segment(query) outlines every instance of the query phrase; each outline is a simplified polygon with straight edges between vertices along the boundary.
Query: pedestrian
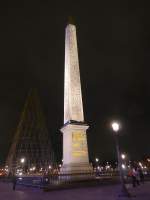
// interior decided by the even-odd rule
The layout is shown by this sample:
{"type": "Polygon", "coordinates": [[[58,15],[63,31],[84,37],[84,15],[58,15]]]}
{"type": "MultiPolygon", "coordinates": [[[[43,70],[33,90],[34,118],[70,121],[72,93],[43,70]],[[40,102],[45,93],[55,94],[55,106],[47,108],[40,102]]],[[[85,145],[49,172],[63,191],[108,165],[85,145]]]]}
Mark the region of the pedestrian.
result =
{"type": "Polygon", "coordinates": [[[138,169],[140,180],[141,183],[144,183],[144,175],[142,169],[139,167],[138,169]]]}
{"type": "Polygon", "coordinates": [[[140,185],[140,175],[137,167],[135,170],[136,183],[138,185],[140,185]]]}
{"type": "Polygon", "coordinates": [[[16,188],[17,181],[17,177],[14,175],[12,180],[13,186],[13,190],[17,189],[16,188]]]}
{"type": "Polygon", "coordinates": [[[136,181],[136,173],[134,167],[131,171],[132,183],[133,187],[136,187],[137,182],[136,181]]]}

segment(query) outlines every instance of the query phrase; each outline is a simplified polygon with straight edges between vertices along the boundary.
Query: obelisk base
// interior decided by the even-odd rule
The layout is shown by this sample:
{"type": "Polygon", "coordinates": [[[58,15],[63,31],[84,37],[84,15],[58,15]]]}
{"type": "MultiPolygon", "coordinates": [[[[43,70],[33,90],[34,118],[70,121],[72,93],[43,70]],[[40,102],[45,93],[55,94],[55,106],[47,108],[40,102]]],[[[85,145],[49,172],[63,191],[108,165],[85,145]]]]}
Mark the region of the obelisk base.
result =
{"type": "Polygon", "coordinates": [[[72,121],[68,123],[64,125],[64,126],[61,130],[63,134],[63,164],[60,170],[60,175],[69,176],[71,180],[72,179],[89,179],[93,178],[93,168],[89,163],[88,153],[87,142],[86,131],[88,127],[89,126],[83,123],[75,122],[72,121]]]}
{"type": "Polygon", "coordinates": [[[86,173],[88,174],[93,172],[93,170],[92,166],[91,166],[88,164],[70,164],[66,165],[62,165],[62,167],[60,171],[60,172],[64,174],[73,174],[86,173]]]}
{"type": "Polygon", "coordinates": [[[65,179],[65,180],[67,179],[73,181],[81,180],[85,180],[94,179],[93,167],[91,166],[87,163],[83,164],[77,164],[77,165],[75,164],[63,165],[60,170],[60,176],[61,180],[65,179]]]}

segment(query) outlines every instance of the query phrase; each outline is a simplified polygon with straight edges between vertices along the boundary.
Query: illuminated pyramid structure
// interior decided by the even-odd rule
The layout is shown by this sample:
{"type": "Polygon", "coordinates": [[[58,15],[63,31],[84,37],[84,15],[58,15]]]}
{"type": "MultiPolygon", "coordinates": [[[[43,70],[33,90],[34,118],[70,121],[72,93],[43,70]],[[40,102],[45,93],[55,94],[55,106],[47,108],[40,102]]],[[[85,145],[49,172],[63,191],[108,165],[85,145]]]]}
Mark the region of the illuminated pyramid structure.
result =
{"type": "Polygon", "coordinates": [[[55,161],[54,157],[54,153],[47,128],[45,122],[43,114],[41,109],[40,104],[39,98],[35,89],[32,89],[29,93],[23,111],[21,115],[21,118],[14,136],[10,150],[7,158],[6,165],[7,165],[10,172],[14,172],[15,169],[20,165],[21,159],[22,157],[24,160],[23,159],[26,170],[32,167],[33,166],[37,168],[35,169],[41,169],[39,168],[48,169],[49,164],[50,166],[54,165],[55,161]]]}

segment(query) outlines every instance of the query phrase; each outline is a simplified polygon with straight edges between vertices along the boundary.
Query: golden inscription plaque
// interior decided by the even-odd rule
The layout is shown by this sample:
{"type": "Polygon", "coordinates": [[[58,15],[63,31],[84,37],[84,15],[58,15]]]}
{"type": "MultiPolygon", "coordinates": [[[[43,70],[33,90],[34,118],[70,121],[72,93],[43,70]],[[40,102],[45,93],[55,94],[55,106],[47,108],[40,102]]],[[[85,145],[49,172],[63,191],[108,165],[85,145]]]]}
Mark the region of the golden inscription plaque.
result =
{"type": "Polygon", "coordinates": [[[72,155],[75,157],[87,156],[87,150],[86,137],[86,133],[82,132],[73,132],[72,135],[72,155]]]}

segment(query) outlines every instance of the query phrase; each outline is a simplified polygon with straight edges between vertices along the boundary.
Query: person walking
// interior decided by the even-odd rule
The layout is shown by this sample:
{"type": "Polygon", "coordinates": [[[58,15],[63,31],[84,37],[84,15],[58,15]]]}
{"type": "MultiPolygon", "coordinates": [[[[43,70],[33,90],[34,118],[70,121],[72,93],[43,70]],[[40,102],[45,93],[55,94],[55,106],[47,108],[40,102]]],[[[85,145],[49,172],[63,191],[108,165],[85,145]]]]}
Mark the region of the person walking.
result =
{"type": "Polygon", "coordinates": [[[144,175],[142,169],[139,167],[138,169],[140,180],[141,183],[144,183],[144,175]]]}
{"type": "Polygon", "coordinates": [[[134,167],[131,171],[132,183],[133,187],[136,187],[137,182],[136,179],[136,172],[134,167]]]}
{"type": "Polygon", "coordinates": [[[12,181],[13,185],[13,189],[15,192],[17,182],[17,178],[14,174],[12,181]]]}
{"type": "Polygon", "coordinates": [[[138,187],[139,184],[140,186],[140,175],[137,167],[135,170],[136,183],[138,187]]]}

